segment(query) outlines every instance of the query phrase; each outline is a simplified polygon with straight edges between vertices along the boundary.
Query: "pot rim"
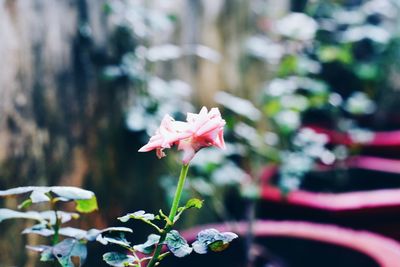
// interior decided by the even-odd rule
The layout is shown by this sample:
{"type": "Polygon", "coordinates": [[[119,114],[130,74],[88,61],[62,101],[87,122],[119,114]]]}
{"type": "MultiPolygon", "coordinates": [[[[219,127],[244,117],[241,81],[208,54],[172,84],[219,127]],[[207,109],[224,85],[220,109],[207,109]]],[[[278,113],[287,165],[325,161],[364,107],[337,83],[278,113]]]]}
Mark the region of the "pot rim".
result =
{"type": "MultiPolygon", "coordinates": [[[[277,186],[267,183],[278,170],[278,166],[274,165],[270,165],[264,168],[261,180],[262,182],[260,196],[262,200],[276,202],[283,202],[287,204],[307,207],[332,211],[344,211],[390,207],[400,207],[400,189],[383,189],[364,191],[337,193],[333,193],[313,192],[300,189],[290,192],[284,197],[281,191],[277,186]]],[[[391,173],[400,174],[400,160],[396,160],[376,157],[362,156],[356,156],[348,159],[346,162],[347,167],[353,168],[391,173]]],[[[319,169],[325,171],[333,169],[331,166],[320,165],[319,169]]]]}
{"type": "Polygon", "coordinates": [[[327,135],[331,143],[337,144],[341,144],[349,146],[360,145],[358,146],[377,147],[394,148],[394,147],[398,148],[400,145],[400,130],[383,131],[379,131],[367,130],[373,134],[370,140],[362,141],[358,141],[354,140],[349,133],[340,132],[335,130],[322,127],[314,125],[309,125],[305,127],[312,129],[318,133],[322,133],[327,135]]]}
{"type": "Polygon", "coordinates": [[[268,185],[262,187],[260,195],[262,200],[277,202],[282,202],[286,204],[289,204],[332,211],[344,211],[390,207],[400,207],[400,189],[383,189],[370,191],[366,191],[342,193],[318,193],[301,190],[291,191],[284,197],[279,187],[268,185]]]}
{"type": "MultiPolygon", "coordinates": [[[[301,221],[271,221],[259,220],[254,222],[253,227],[254,234],[257,236],[276,237],[288,237],[312,240],[344,247],[360,252],[368,256],[378,263],[382,267],[391,267],[400,265],[400,244],[393,240],[367,231],[360,231],[344,228],[334,225],[313,223],[301,221]]],[[[235,222],[231,223],[202,225],[183,231],[182,234],[185,238],[191,241],[196,239],[197,233],[206,228],[214,228],[220,231],[232,231],[241,236],[245,236],[249,227],[247,222],[235,222]]]]}

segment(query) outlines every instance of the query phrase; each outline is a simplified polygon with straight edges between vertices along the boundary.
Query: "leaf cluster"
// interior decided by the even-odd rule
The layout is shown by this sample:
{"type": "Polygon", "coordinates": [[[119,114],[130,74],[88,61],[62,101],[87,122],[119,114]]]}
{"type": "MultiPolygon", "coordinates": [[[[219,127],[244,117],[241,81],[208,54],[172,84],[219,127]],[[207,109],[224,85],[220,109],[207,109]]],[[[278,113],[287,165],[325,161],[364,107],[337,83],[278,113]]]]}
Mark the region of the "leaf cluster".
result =
{"type": "Polygon", "coordinates": [[[27,249],[41,253],[40,261],[56,261],[63,267],[74,267],[73,257],[79,258],[79,267],[85,262],[87,255],[86,243],[89,241],[97,241],[103,244],[116,243],[115,239],[108,236],[111,232],[116,232],[120,233],[133,231],[125,227],[110,227],[102,230],[96,229],[84,230],[77,228],[62,225],[80,217],[80,213],[90,213],[98,209],[97,199],[94,193],[90,191],[75,187],[63,186],[44,187],[34,186],[28,186],[9,189],[0,191],[0,197],[9,197],[30,194],[18,207],[18,209],[26,209],[37,203],[48,203],[49,210],[39,211],[23,211],[8,209],[4,208],[0,209],[0,222],[10,219],[26,219],[36,221],[35,225],[28,227],[22,231],[22,234],[35,234],[46,237],[51,237],[52,245],[27,246],[27,249]],[[75,212],[62,211],[57,208],[58,202],[75,202],[75,212]],[[66,237],[62,241],[58,241],[60,236],[66,237]]]}
{"type": "Polygon", "coordinates": [[[185,205],[178,208],[178,212],[172,221],[161,209],[157,215],[140,210],[133,213],[130,213],[118,218],[121,222],[128,222],[130,219],[139,220],[153,227],[157,232],[157,234],[150,234],[145,242],[140,244],[132,245],[125,240],[114,240],[110,242],[119,245],[128,250],[131,254],[116,252],[109,252],[103,255],[104,262],[112,266],[133,266],[140,267],[146,262],[151,260],[156,250],[160,246],[164,247],[168,250],[164,253],[159,255],[156,261],[158,262],[167,256],[171,254],[177,257],[184,257],[190,254],[194,251],[202,254],[206,253],[209,249],[213,251],[220,251],[227,247],[230,242],[238,236],[233,233],[221,233],[214,229],[211,229],[200,232],[196,241],[190,245],[186,239],[180,235],[178,231],[172,229],[175,224],[186,210],[194,208],[199,209],[203,206],[203,201],[195,198],[187,201],[185,205]],[[164,227],[158,225],[160,221],[166,222],[164,227]]]}

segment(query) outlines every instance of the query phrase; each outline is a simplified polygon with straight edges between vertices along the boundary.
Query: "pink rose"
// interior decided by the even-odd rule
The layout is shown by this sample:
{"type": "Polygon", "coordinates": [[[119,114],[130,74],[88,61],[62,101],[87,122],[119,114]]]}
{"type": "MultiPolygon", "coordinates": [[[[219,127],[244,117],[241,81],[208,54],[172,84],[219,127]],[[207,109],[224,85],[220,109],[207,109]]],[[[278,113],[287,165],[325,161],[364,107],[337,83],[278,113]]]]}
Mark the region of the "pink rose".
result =
{"type": "Polygon", "coordinates": [[[226,123],[222,118],[218,108],[213,108],[208,112],[207,108],[203,107],[199,114],[188,113],[187,118],[187,122],[174,121],[174,119],[168,115],[164,117],[160,126],[155,135],[151,137],[148,143],[139,150],[139,152],[146,152],[156,149],[157,158],[165,157],[164,148],[170,148],[174,145],[177,145],[179,150],[183,150],[183,163],[188,164],[194,156],[197,151],[204,147],[213,146],[221,148],[225,148],[225,145],[223,135],[223,128],[226,123]]]}
{"type": "Polygon", "coordinates": [[[160,127],[156,131],[155,135],[151,137],[148,143],[138,150],[141,152],[147,152],[156,149],[156,154],[159,159],[165,156],[165,153],[162,151],[166,148],[171,148],[174,144],[178,142],[182,139],[188,137],[189,135],[186,131],[187,127],[186,123],[182,122],[176,121],[169,115],[165,115],[162,121],[160,127]]]}
{"type": "Polygon", "coordinates": [[[187,132],[190,132],[190,137],[184,139],[179,142],[178,147],[179,150],[183,150],[183,163],[185,164],[189,163],[194,156],[197,151],[204,147],[213,146],[223,149],[225,148],[225,144],[223,136],[223,128],[226,123],[222,118],[218,108],[213,108],[208,112],[207,108],[203,107],[199,114],[188,113],[187,118],[187,122],[189,126],[187,132]]]}

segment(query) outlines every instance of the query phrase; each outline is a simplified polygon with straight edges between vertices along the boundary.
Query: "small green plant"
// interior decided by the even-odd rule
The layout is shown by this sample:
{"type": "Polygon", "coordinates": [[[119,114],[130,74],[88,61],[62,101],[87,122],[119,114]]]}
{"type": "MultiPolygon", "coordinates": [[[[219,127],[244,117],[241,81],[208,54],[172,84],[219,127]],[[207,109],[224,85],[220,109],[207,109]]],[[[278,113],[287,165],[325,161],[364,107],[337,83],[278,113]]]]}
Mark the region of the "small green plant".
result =
{"type": "Polygon", "coordinates": [[[27,246],[28,249],[41,253],[40,261],[48,261],[57,262],[63,267],[72,267],[76,266],[73,262],[74,257],[79,258],[79,267],[85,262],[87,255],[87,250],[86,243],[89,241],[98,241],[104,245],[115,240],[107,236],[112,232],[131,232],[131,229],[122,227],[112,227],[100,230],[96,229],[84,230],[63,225],[74,219],[78,219],[81,213],[90,213],[98,209],[97,200],[93,192],[75,187],[63,186],[55,186],[51,187],[39,186],[26,186],[0,191],[0,197],[9,197],[31,193],[18,207],[19,210],[13,210],[4,208],[0,209],[0,222],[9,219],[27,219],[37,221],[38,223],[23,230],[21,234],[35,234],[49,238],[51,245],[46,244],[44,245],[27,246]],[[75,212],[71,212],[59,210],[60,202],[75,202],[75,212]],[[48,210],[34,211],[23,211],[34,204],[47,203],[48,210]]]}

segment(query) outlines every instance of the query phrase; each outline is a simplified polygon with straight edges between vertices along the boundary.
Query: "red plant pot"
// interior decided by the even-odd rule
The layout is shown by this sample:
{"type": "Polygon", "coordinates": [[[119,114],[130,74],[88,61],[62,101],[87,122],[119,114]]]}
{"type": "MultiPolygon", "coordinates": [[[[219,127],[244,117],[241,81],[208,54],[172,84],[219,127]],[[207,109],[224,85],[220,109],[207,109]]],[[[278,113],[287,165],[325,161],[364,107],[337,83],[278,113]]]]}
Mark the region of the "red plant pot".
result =
{"type": "Polygon", "coordinates": [[[327,135],[330,143],[335,144],[340,144],[348,146],[354,146],[361,147],[363,151],[369,154],[381,156],[400,156],[400,130],[386,131],[371,131],[371,137],[366,140],[362,141],[358,141],[353,138],[349,133],[345,133],[321,127],[315,126],[307,126],[310,128],[319,133],[323,133],[327,135]]]}
{"type": "MultiPolygon", "coordinates": [[[[260,205],[260,216],[265,218],[310,220],[322,222],[329,222],[355,228],[366,229],[384,234],[400,240],[400,200],[400,160],[395,160],[361,156],[348,159],[345,165],[359,177],[352,177],[353,181],[349,184],[358,185],[362,188],[351,189],[347,192],[332,193],[326,192],[311,191],[304,189],[293,191],[284,196],[278,187],[269,182],[277,172],[277,166],[266,167],[262,176],[261,197],[263,201],[260,205]]],[[[325,177],[331,172],[336,172],[332,167],[320,166],[319,176],[325,177]]]]}
{"type": "MultiPolygon", "coordinates": [[[[258,253],[254,266],[317,267],[391,267],[400,266],[400,245],[395,241],[372,233],[352,230],[330,225],[302,222],[286,221],[282,222],[272,221],[256,221],[253,226],[253,233],[255,240],[253,250],[258,253]]],[[[194,241],[198,232],[207,228],[215,228],[221,231],[232,231],[238,234],[239,238],[232,243],[225,251],[218,253],[211,252],[206,255],[191,255],[185,258],[170,258],[163,263],[165,267],[172,266],[176,267],[185,266],[214,266],[245,267],[246,244],[247,223],[238,223],[230,227],[226,224],[208,225],[194,228],[181,233],[190,243],[194,241]]]]}

